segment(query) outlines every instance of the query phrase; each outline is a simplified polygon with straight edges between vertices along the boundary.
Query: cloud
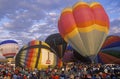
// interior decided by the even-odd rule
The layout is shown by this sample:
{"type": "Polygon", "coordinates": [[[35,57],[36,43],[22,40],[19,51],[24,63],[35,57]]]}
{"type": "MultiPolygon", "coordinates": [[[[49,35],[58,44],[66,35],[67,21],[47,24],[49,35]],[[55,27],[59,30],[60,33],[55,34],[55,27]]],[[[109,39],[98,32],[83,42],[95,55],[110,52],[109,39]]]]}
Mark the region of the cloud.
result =
{"type": "Polygon", "coordinates": [[[116,26],[117,27],[111,27],[111,33],[114,33],[112,34],[116,33],[120,33],[120,28],[116,26]]]}
{"type": "Polygon", "coordinates": [[[18,9],[20,5],[19,6],[20,1],[18,0],[11,0],[13,1],[5,0],[0,0],[0,12],[1,10],[0,14],[0,18],[2,18],[7,14],[11,14],[16,10],[18,9]]]}
{"type": "Polygon", "coordinates": [[[107,0],[105,4],[104,2],[104,6],[106,10],[106,12],[107,12],[111,22],[113,19],[120,18],[120,6],[119,8],[120,1],[118,0],[108,0],[108,2],[107,0]],[[108,6],[108,4],[109,4],[109,5],[108,6]]]}
{"type": "Polygon", "coordinates": [[[112,20],[112,21],[110,25],[110,34],[119,33],[120,33],[120,18],[119,18],[112,20]]]}
{"type": "MultiPolygon", "coordinates": [[[[58,0],[10,0],[12,1],[6,0],[0,0],[0,34],[1,32],[0,41],[2,41],[8,39],[12,39],[18,41],[21,47],[23,44],[27,44],[30,41],[36,39],[43,41],[51,34],[56,33],[58,33],[57,25],[58,21],[58,19],[62,10],[66,7],[73,6],[78,0],[64,0],[66,1],[58,0]]],[[[106,0],[106,3],[103,3],[102,2],[101,0],[97,0],[100,2],[103,4],[109,15],[110,17],[111,24],[110,33],[118,32],[119,26],[119,21],[114,19],[118,18],[119,13],[120,9],[119,5],[120,3],[120,1],[118,0],[116,1],[112,0],[108,1],[106,0]],[[106,5],[109,4],[108,6],[106,5]],[[113,7],[110,7],[111,6],[113,7]]],[[[85,0],[88,2],[91,0],[85,0]]]]}
{"type": "Polygon", "coordinates": [[[17,0],[13,0],[15,1],[15,3],[11,1],[9,4],[7,4],[8,0],[5,0],[0,2],[3,5],[0,5],[1,9],[0,7],[0,10],[3,12],[0,18],[2,19],[7,18],[7,20],[2,22],[1,26],[3,27],[1,28],[0,29],[1,30],[3,30],[8,33],[1,33],[5,35],[5,36],[1,36],[2,41],[3,39],[7,39],[10,38],[12,39],[23,40],[27,42],[33,39],[38,38],[41,40],[44,40],[46,36],[52,32],[58,32],[56,31],[57,29],[55,25],[54,25],[56,20],[57,20],[58,15],[57,15],[56,11],[58,10],[54,9],[56,10],[51,10],[52,7],[47,7],[50,6],[57,6],[56,4],[58,3],[60,3],[56,1],[52,3],[51,1],[47,1],[49,2],[47,3],[44,1],[39,0],[31,1],[27,1],[21,0],[17,2],[17,0]],[[4,37],[6,36],[6,38],[4,37]],[[55,5],[54,4],[55,2],[55,5]],[[15,7],[17,8],[14,8],[15,7]],[[49,20],[51,21],[48,21],[49,20]],[[51,29],[53,30],[50,30],[51,29]]]}

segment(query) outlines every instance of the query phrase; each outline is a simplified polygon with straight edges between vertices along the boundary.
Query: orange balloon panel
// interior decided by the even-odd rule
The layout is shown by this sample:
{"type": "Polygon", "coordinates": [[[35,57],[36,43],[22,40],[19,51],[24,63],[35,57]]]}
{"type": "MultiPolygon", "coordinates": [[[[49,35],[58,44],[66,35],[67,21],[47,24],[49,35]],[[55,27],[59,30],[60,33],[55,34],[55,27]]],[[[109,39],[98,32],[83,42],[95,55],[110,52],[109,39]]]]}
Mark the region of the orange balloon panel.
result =
{"type": "Polygon", "coordinates": [[[110,25],[109,20],[109,19],[103,7],[101,7],[103,6],[98,3],[94,3],[91,5],[91,9],[92,9],[95,20],[95,23],[101,25],[101,26],[109,28],[109,23],[110,25]]]}
{"type": "Polygon", "coordinates": [[[78,28],[81,28],[88,27],[94,24],[95,22],[94,15],[91,8],[90,7],[87,3],[79,2],[81,3],[78,3],[74,6],[73,11],[74,18],[78,28]]]}
{"type": "Polygon", "coordinates": [[[73,31],[74,28],[75,30],[76,26],[76,25],[73,14],[72,13],[72,9],[70,8],[66,9],[65,9],[61,15],[60,20],[58,22],[58,27],[60,32],[63,37],[67,34],[73,31]]]}

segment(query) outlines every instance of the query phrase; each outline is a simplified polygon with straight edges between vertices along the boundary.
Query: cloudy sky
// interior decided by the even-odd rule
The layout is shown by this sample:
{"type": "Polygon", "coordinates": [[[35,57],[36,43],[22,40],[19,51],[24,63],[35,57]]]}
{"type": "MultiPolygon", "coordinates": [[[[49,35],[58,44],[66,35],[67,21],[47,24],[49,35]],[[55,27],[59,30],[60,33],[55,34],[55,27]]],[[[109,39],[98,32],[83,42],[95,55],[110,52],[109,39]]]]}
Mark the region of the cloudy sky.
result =
{"type": "Polygon", "coordinates": [[[43,41],[45,40],[47,36],[54,33],[58,33],[57,25],[58,21],[58,19],[62,10],[66,7],[70,7],[75,4],[75,3],[79,1],[83,1],[87,2],[96,1],[101,3],[105,9],[110,19],[110,33],[108,34],[120,33],[120,0],[0,0],[0,42],[5,40],[7,39],[11,39],[16,41],[21,45],[26,44],[30,41],[36,39],[43,41]]]}

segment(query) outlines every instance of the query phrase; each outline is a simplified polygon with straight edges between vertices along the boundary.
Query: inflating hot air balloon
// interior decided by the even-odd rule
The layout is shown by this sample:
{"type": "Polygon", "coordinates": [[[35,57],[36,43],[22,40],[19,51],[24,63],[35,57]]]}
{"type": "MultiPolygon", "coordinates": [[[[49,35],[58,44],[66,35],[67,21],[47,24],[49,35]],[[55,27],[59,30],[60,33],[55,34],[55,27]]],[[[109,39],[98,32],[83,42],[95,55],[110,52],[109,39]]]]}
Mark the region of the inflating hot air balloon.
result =
{"type": "Polygon", "coordinates": [[[62,12],[58,22],[58,28],[61,35],[65,40],[67,42],[79,53],[83,56],[86,57],[88,57],[93,61],[98,52],[102,45],[105,39],[108,34],[109,28],[109,19],[107,15],[107,14],[101,4],[97,2],[93,2],[90,4],[89,4],[85,2],[78,2],[71,8],[65,8],[62,12]]]}
{"type": "Polygon", "coordinates": [[[56,56],[53,52],[53,51],[47,43],[37,40],[32,40],[34,41],[29,42],[27,45],[23,46],[16,56],[15,61],[16,59],[16,66],[25,67],[26,67],[33,70],[34,69],[36,68],[39,69],[39,70],[48,68],[48,66],[54,67],[55,65],[56,67],[56,56]]]}
{"type": "Polygon", "coordinates": [[[108,37],[104,43],[101,49],[99,54],[98,55],[98,62],[108,64],[120,64],[120,37],[119,36],[111,35],[113,36],[108,36],[108,37]]]}
{"type": "Polygon", "coordinates": [[[46,43],[50,45],[50,47],[54,49],[56,51],[56,55],[59,57],[59,61],[60,63],[57,63],[61,65],[60,62],[61,64],[62,62],[61,63],[62,59],[63,55],[64,57],[64,53],[66,49],[67,44],[64,40],[59,33],[54,33],[56,34],[52,34],[47,37],[45,41],[46,43]]]}
{"type": "Polygon", "coordinates": [[[0,51],[4,57],[8,59],[9,62],[13,61],[14,57],[18,51],[19,47],[18,43],[16,41],[12,40],[4,40],[6,41],[2,41],[0,44],[0,51]]]}

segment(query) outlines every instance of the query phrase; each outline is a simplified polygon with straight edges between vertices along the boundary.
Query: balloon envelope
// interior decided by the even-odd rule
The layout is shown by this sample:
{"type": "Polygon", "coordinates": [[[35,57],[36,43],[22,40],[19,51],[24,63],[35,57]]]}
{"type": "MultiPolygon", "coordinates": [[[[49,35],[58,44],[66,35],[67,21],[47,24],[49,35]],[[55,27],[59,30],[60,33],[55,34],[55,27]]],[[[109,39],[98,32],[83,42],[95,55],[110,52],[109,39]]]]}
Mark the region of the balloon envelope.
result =
{"type": "Polygon", "coordinates": [[[60,33],[65,40],[66,41],[79,53],[83,56],[86,57],[90,57],[92,59],[96,56],[104,41],[108,33],[109,29],[109,19],[104,9],[100,3],[94,2],[90,5],[84,2],[78,2],[72,7],[74,8],[65,8],[62,12],[60,18],[58,22],[58,28],[60,33]]]}
{"type": "Polygon", "coordinates": [[[104,43],[101,49],[99,54],[98,55],[98,61],[102,63],[109,64],[120,64],[120,37],[119,36],[111,35],[113,36],[108,36],[108,37],[104,43]]]}
{"type": "Polygon", "coordinates": [[[0,44],[0,51],[4,57],[9,58],[13,58],[16,54],[18,52],[19,46],[17,42],[13,40],[4,40],[6,41],[2,41],[0,44]]]}
{"type": "Polygon", "coordinates": [[[50,46],[46,43],[41,41],[36,40],[32,40],[34,41],[30,41],[27,45],[24,45],[16,56],[15,61],[16,59],[16,66],[26,67],[30,69],[34,69],[36,68],[40,70],[40,69],[44,69],[48,67],[49,66],[50,66],[54,67],[56,64],[56,56],[51,50],[50,46]]]}

